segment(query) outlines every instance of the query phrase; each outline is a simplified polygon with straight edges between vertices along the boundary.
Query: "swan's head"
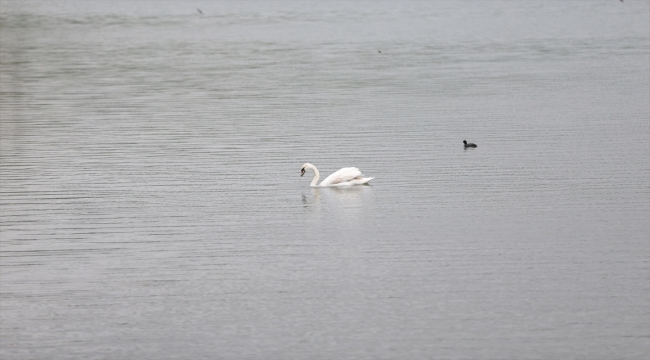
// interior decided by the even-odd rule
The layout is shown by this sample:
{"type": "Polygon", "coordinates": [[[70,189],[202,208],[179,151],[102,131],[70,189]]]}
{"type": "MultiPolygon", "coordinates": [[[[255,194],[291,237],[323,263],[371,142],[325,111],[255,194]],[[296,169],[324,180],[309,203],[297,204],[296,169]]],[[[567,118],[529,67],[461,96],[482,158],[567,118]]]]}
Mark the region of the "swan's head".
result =
{"type": "Polygon", "coordinates": [[[309,163],[304,163],[301,168],[301,178],[304,175],[307,169],[311,169],[315,168],[309,163]]]}

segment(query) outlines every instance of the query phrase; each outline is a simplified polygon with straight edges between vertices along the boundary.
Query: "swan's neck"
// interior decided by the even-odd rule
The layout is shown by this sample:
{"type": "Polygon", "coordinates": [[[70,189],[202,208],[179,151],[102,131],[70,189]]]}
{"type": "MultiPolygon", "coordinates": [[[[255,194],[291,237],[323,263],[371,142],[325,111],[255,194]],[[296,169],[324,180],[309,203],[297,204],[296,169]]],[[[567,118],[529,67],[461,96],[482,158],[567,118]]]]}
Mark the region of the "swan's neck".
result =
{"type": "Polygon", "coordinates": [[[310,185],[312,187],[316,187],[319,185],[317,185],[319,178],[319,172],[317,168],[313,166],[312,165],[312,169],[314,173],[314,176],[312,181],[310,185]]]}

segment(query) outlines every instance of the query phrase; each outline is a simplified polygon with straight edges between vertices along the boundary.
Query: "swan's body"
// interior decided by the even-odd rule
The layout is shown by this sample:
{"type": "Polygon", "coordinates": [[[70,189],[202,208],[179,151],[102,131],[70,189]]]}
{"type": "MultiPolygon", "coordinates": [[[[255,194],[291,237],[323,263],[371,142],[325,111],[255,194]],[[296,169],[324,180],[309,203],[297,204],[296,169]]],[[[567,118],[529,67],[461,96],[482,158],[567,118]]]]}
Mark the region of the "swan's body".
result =
{"type": "Polygon", "coordinates": [[[472,143],[467,143],[467,141],[465,140],[463,140],[464,146],[466,148],[470,148],[468,147],[475,148],[478,146],[476,144],[472,143]]]}
{"type": "Polygon", "coordinates": [[[306,170],[310,169],[314,171],[314,176],[310,186],[315,187],[322,187],[345,186],[366,184],[367,183],[374,178],[370,177],[366,177],[360,172],[358,168],[352,167],[343,168],[335,172],[323,180],[321,183],[317,185],[319,178],[319,170],[313,165],[308,163],[304,163],[301,169],[301,177],[305,174],[306,170]]]}

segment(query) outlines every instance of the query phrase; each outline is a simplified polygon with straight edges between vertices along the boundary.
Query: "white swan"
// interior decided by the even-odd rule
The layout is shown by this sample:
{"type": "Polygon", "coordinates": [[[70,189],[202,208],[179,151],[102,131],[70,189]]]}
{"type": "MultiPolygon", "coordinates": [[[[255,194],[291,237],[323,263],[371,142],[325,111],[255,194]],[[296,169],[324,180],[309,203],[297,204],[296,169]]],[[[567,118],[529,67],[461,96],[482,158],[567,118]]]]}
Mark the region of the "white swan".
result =
{"type": "Polygon", "coordinates": [[[313,187],[325,187],[340,186],[359,185],[368,183],[374,177],[366,177],[360,172],[358,168],[353,167],[343,168],[335,172],[326,178],[318,185],[317,184],[319,177],[319,171],[315,166],[309,163],[302,164],[301,173],[301,177],[304,175],[307,169],[313,170],[314,176],[310,186],[313,187]]]}

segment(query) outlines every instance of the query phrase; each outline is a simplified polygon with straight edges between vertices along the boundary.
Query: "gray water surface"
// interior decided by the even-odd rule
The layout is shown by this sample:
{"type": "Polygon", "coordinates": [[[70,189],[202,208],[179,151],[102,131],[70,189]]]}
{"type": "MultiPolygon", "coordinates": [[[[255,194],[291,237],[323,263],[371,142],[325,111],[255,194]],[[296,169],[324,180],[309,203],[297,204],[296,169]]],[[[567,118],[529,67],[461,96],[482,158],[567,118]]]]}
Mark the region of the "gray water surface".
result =
{"type": "Polygon", "coordinates": [[[650,7],[649,1],[340,1],[3,1],[0,10],[0,220],[2,255],[0,266],[0,359],[646,359],[650,354],[650,7]],[[369,185],[350,188],[309,188],[310,175],[299,177],[304,161],[318,166],[323,178],[341,167],[354,166],[375,179],[369,185]],[[479,144],[476,149],[463,149],[464,139],[479,144]]]}

